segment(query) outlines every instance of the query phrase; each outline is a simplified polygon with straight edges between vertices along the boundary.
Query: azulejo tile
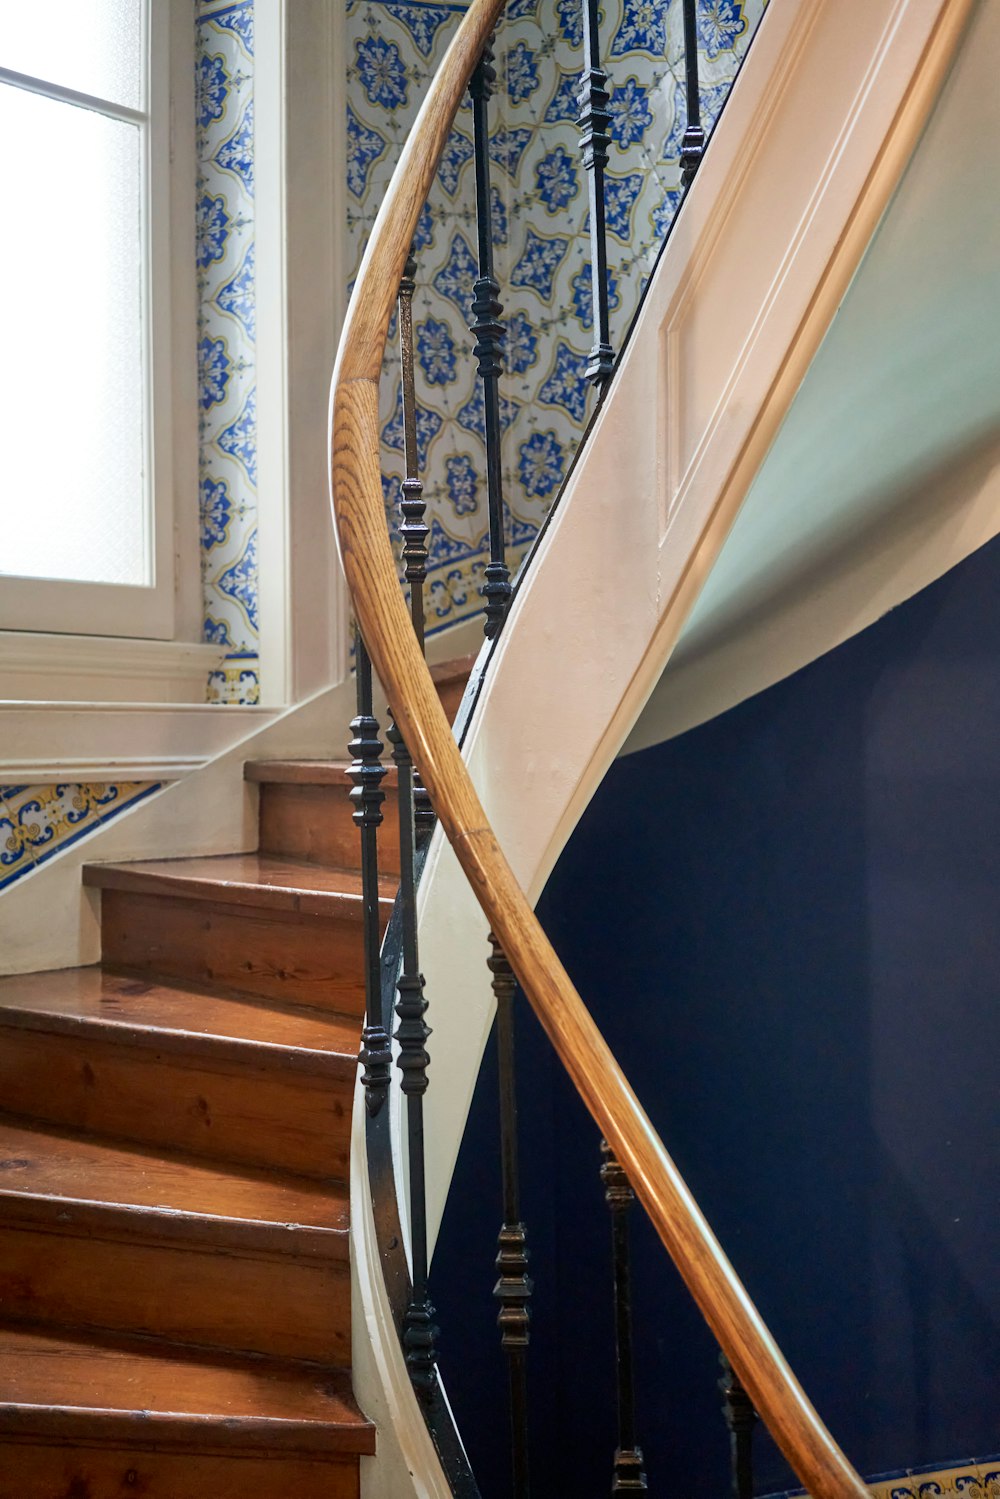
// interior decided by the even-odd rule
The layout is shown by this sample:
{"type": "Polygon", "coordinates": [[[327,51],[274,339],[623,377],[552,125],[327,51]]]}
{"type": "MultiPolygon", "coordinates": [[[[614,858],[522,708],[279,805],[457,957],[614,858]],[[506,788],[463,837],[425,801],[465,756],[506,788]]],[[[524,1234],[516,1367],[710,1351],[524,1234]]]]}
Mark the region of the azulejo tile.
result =
{"type": "Polygon", "coordinates": [[[373,33],[355,41],[355,65],[368,103],[390,111],[406,105],[408,97],[407,72],[399,46],[377,34],[373,33]]]}
{"type": "Polygon", "coordinates": [[[474,283],[478,273],[477,261],[464,235],[456,233],[452,239],[449,257],[434,278],[434,289],[453,303],[461,315],[465,315],[471,307],[474,283]]]}
{"type": "Polygon", "coordinates": [[[702,0],[696,11],[699,46],[704,49],[707,59],[715,59],[723,50],[731,50],[746,31],[748,24],[743,0],[702,0]]]}
{"type": "Polygon", "coordinates": [[[462,4],[433,5],[408,3],[404,0],[400,3],[390,0],[385,7],[408,31],[416,48],[425,59],[432,54],[439,30],[456,15],[461,15],[466,7],[462,4]]]}
{"type": "Polygon", "coordinates": [[[255,315],[255,248],[251,243],[236,274],[223,286],[216,300],[219,307],[238,321],[249,340],[255,343],[256,330],[255,315]]]}
{"type": "Polygon", "coordinates": [[[221,195],[213,196],[203,192],[196,206],[196,264],[199,271],[207,269],[210,265],[224,258],[230,223],[225,197],[221,195]]]}
{"type": "MultiPolygon", "coordinates": [[[[199,81],[196,267],[199,293],[199,483],[205,640],[227,648],[226,664],[207,681],[207,701],[230,703],[259,700],[256,538],[257,498],[255,209],[254,200],[254,0],[219,5],[216,0],[197,0],[195,11],[196,65],[199,81]]],[[[362,142],[362,156],[374,143],[362,142]]]]}
{"type": "Polygon", "coordinates": [[[250,389],[236,419],[223,429],[217,440],[217,447],[224,454],[238,461],[255,492],[257,479],[257,456],[256,389],[250,389]]]}
{"type": "Polygon", "coordinates": [[[567,412],[577,425],[582,421],[586,405],[586,389],[583,378],[586,361],[585,357],[561,339],[557,342],[554,362],[550,373],[544,383],[539,387],[538,398],[542,404],[560,407],[567,412]]]}
{"type": "Polygon", "coordinates": [[[923,1472],[915,1471],[908,1475],[908,1482],[914,1499],[953,1499],[957,1496],[963,1496],[967,1499],[986,1499],[978,1469],[973,1463],[949,1469],[940,1469],[933,1472],[923,1472]]]}
{"type": "Polygon", "coordinates": [[[231,136],[220,145],[213,159],[214,163],[222,172],[229,173],[238,178],[248,195],[252,197],[254,192],[254,107],[252,98],[247,101],[237,128],[231,136]]]}
{"type": "Polygon", "coordinates": [[[230,79],[225,64],[225,58],[220,54],[204,54],[198,60],[196,75],[196,116],[200,128],[205,129],[211,122],[223,119],[229,95],[230,79]]]}
{"type": "Polygon", "coordinates": [[[388,142],[378,131],[363,125],[349,104],[346,108],[347,136],[347,183],[349,191],[359,198],[363,197],[366,188],[369,168],[387,150],[388,142]]]}
{"type": "MultiPolygon", "coordinates": [[[[582,165],[578,124],[582,42],[580,0],[512,0],[494,41],[498,88],[490,107],[490,150],[494,212],[494,257],[506,337],[501,385],[503,481],[511,561],[522,555],[556,495],[593,407],[593,392],[573,387],[572,362],[584,363],[593,337],[593,289],[588,228],[588,176],[582,165]]],[[[478,276],[470,111],[462,107],[414,241],[417,263],[414,319],[428,339],[416,370],[421,475],[431,528],[428,612],[431,628],[442,628],[482,609],[477,591],[487,551],[483,407],[469,332],[473,284],[478,276]]],[[[618,349],[680,199],[679,150],[685,122],[682,12],[678,0],[603,0],[602,33],[605,62],[611,75],[612,146],[606,185],[611,336],[618,349]]],[[[418,0],[348,0],[348,227],[354,271],[422,97],[451,39],[462,8],[418,0]]],[[[703,117],[711,123],[719,110],[763,10],[763,0],[698,0],[703,117]]],[[[380,401],[386,512],[397,512],[402,448],[397,349],[388,348],[380,401]]]]}
{"type": "Polygon", "coordinates": [[[5,787],[0,802],[0,892],[41,866],[96,829],[160,789],[160,782],[119,782],[115,783],[56,783],[31,786],[5,787]]]}
{"type": "Polygon", "coordinates": [[[203,15],[212,20],[215,26],[236,38],[247,60],[252,60],[254,55],[254,11],[253,4],[230,3],[219,7],[203,6],[203,15]]]}
{"type": "Polygon", "coordinates": [[[566,256],[570,241],[563,236],[542,234],[528,227],[526,232],[523,250],[520,258],[511,271],[510,279],[511,287],[532,289],[543,302],[551,302],[554,296],[556,276],[566,256]]]}
{"type": "MultiPolygon", "coordinates": [[[[1000,1499],[1000,1457],[963,1462],[946,1468],[933,1465],[923,1468],[902,1469],[866,1480],[874,1499],[958,1499],[959,1495],[972,1499],[1000,1499]]],[[[781,1494],[770,1495],[767,1499],[809,1499],[804,1490],[798,1489],[781,1494]]]]}
{"type": "Polygon", "coordinates": [[[984,1493],[986,1499],[1000,1499],[1000,1457],[983,1460],[977,1465],[977,1470],[984,1493]]]}
{"type": "Polygon", "coordinates": [[[252,705],[259,702],[260,686],[258,656],[256,652],[229,652],[220,667],[210,673],[209,690],[209,700],[217,704],[252,705]]]}
{"type": "Polygon", "coordinates": [[[258,629],[257,604],[257,568],[257,533],[255,529],[248,537],[241,556],[218,574],[214,582],[220,592],[239,606],[251,632],[256,636],[258,629]]]}

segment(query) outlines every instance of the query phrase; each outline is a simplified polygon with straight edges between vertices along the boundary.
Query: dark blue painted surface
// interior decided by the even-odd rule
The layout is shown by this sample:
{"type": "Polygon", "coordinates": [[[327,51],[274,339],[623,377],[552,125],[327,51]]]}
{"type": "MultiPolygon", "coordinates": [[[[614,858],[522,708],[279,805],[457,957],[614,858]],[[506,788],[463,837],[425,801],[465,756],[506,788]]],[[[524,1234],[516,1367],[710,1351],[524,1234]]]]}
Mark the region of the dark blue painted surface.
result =
{"type": "MultiPolygon", "coordinates": [[[[1000,1426],[1000,1314],[997,1236],[1000,1022],[1000,541],[995,541],[858,638],[713,723],[614,765],[564,853],[538,907],[545,926],[770,1325],[828,1423],[862,1471],[870,1474],[996,1450],[1000,1426]]],[[[608,1227],[597,1180],[597,1138],[527,1014],[521,1049],[526,1214],[536,1254],[535,1439],[539,1496],[605,1495],[613,1440],[608,1227]]],[[[495,1177],[495,1073],[488,1055],[433,1271],[453,1399],[487,1496],[504,1494],[503,1388],[489,1290],[499,1194],[495,1177]]],[[[717,1410],[715,1352],[674,1273],[636,1213],[641,1425],[653,1492],[685,1499],[721,1499],[726,1455],[717,1410]]],[[[786,1486],[781,1458],[761,1445],[760,1490],[786,1486]]]]}

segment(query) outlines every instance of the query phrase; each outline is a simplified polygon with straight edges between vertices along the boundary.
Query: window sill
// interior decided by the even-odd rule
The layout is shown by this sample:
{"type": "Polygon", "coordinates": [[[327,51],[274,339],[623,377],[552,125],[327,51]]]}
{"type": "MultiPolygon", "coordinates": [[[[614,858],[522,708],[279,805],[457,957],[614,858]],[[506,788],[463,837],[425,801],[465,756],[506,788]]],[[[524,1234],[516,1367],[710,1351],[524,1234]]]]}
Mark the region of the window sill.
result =
{"type": "Polygon", "coordinates": [[[51,634],[7,631],[0,633],[0,699],[27,702],[124,703],[204,703],[208,675],[221,661],[225,652],[216,645],[113,637],[51,634]]]}

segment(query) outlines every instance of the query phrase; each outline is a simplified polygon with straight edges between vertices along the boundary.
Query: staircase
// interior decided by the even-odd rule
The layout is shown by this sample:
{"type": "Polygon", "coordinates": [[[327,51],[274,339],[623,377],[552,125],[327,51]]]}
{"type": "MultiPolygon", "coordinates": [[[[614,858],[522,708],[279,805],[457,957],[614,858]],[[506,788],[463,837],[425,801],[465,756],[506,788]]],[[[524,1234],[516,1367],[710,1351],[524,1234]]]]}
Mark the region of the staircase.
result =
{"type": "Polygon", "coordinates": [[[353,818],[342,763],[291,761],[247,766],[261,797],[258,852],[88,867],[85,881],[101,894],[103,966],[0,980],[3,1217],[0,1221],[0,1499],[202,1499],[332,1499],[360,1493],[360,1457],[375,1452],[375,1434],[351,1387],[380,1402],[382,1494],[443,1493],[462,1499],[479,1494],[437,1367],[430,1255],[487,1033],[497,1016],[502,1218],[487,1282],[496,1298],[509,1393],[511,1495],[529,1495],[528,1355],[532,1280],[520,1203],[513,1021],[516,979],[593,1120],[613,1232],[618,1433],[611,1490],[647,1492],[636,1418],[627,1215],[633,1202],[645,1215],[720,1346],[734,1495],[752,1499],[750,1432],[758,1416],[813,1499],[864,1499],[866,1488],[810,1404],[531,909],[551,861],[645,700],[871,238],[942,85],[973,0],[871,0],[867,6],[774,4],[727,112],[730,127],[702,163],[695,0],[683,0],[688,115],[680,159],[686,201],[618,361],[607,337],[610,294],[603,209],[609,121],[596,0],[586,1],[583,160],[589,183],[595,417],[548,526],[516,581],[505,553],[502,375],[489,101],[497,81],[491,40],[504,0],[471,0],[409,136],[353,289],[330,400],[333,513],[357,626],[356,808],[353,818]],[[465,94],[472,104],[478,260],[468,292],[483,405],[490,559],[483,570],[488,647],[460,749],[448,723],[471,663],[431,676],[424,661],[427,537],[419,456],[412,262],[421,214],[465,94]],[[387,533],[380,400],[392,316],[400,342],[401,544],[394,553],[387,533]],[[352,1349],[348,1168],[361,1022],[366,1158],[370,1197],[353,1228],[366,1336],[352,1349]],[[396,771],[383,767],[370,694],[373,665],[394,707],[396,771]],[[433,1089],[429,1089],[424,968],[434,993],[433,1089]]]}
{"type": "MultiPolygon", "coordinates": [[[[346,1499],[359,1493],[359,1457],[375,1451],[375,1432],[352,1398],[348,1175],[352,1102],[364,995],[358,843],[344,762],[248,763],[245,778],[260,788],[258,853],[87,867],[84,882],[101,891],[102,965],[0,979],[0,1491],[5,1499],[95,1499],[134,1493],[154,1499],[321,1499],[346,1499]]],[[[439,693],[449,714],[456,708],[470,664],[465,659],[437,670],[439,693]]],[[[387,921],[398,873],[387,842],[379,905],[387,921]]]]}

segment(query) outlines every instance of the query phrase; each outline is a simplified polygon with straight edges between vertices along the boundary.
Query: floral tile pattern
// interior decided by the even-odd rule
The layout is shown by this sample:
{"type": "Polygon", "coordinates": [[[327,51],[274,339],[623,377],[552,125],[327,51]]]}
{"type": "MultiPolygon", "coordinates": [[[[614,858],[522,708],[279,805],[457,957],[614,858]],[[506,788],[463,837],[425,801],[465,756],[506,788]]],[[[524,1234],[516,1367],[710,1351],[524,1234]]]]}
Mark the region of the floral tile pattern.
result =
{"type": "Polygon", "coordinates": [[[122,782],[118,783],[61,783],[29,786],[21,785],[0,785],[0,892],[75,842],[160,789],[159,782],[122,782]]]}
{"type": "MultiPolygon", "coordinates": [[[[496,36],[497,91],[490,107],[495,259],[507,336],[502,388],[504,489],[510,561],[517,566],[556,495],[593,408],[595,396],[578,382],[593,339],[588,187],[579,145],[577,94],[582,63],[582,0],[512,0],[496,36]]],[[[420,344],[417,370],[418,438],[432,536],[427,619],[438,630],[481,610],[478,588],[488,552],[482,393],[471,354],[469,303],[477,269],[472,117],[468,102],[461,108],[415,240],[418,265],[414,310],[420,344]]],[[[612,344],[619,349],[680,197],[679,151],[685,120],[681,0],[603,0],[602,43],[612,86],[613,140],[606,184],[612,344]]],[[[347,0],[348,233],[354,274],[404,141],[465,6],[424,0],[347,0]]],[[[717,116],[764,8],[765,0],[699,0],[698,17],[703,121],[709,126],[717,116]]],[[[382,391],[383,485],[388,511],[396,505],[403,466],[397,346],[390,342],[382,391]]]]}
{"type": "MultiPolygon", "coordinates": [[[[941,1468],[935,1465],[925,1468],[904,1469],[867,1480],[874,1499],[1000,1499],[1000,1455],[975,1459],[946,1468],[941,1468]]],[[[794,1490],[787,1493],[771,1495],[768,1499],[796,1499],[804,1494],[805,1490],[794,1490]]]]}
{"type": "Polygon", "coordinates": [[[255,211],[254,206],[254,0],[196,0],[197,220],[196,258],[199,300],[198,352],[200,531],[205,640],[227,647],[225,661],[207,683],[207,701],[218,703],[256,703],[259,699],[258,638],[255,211]]]}

